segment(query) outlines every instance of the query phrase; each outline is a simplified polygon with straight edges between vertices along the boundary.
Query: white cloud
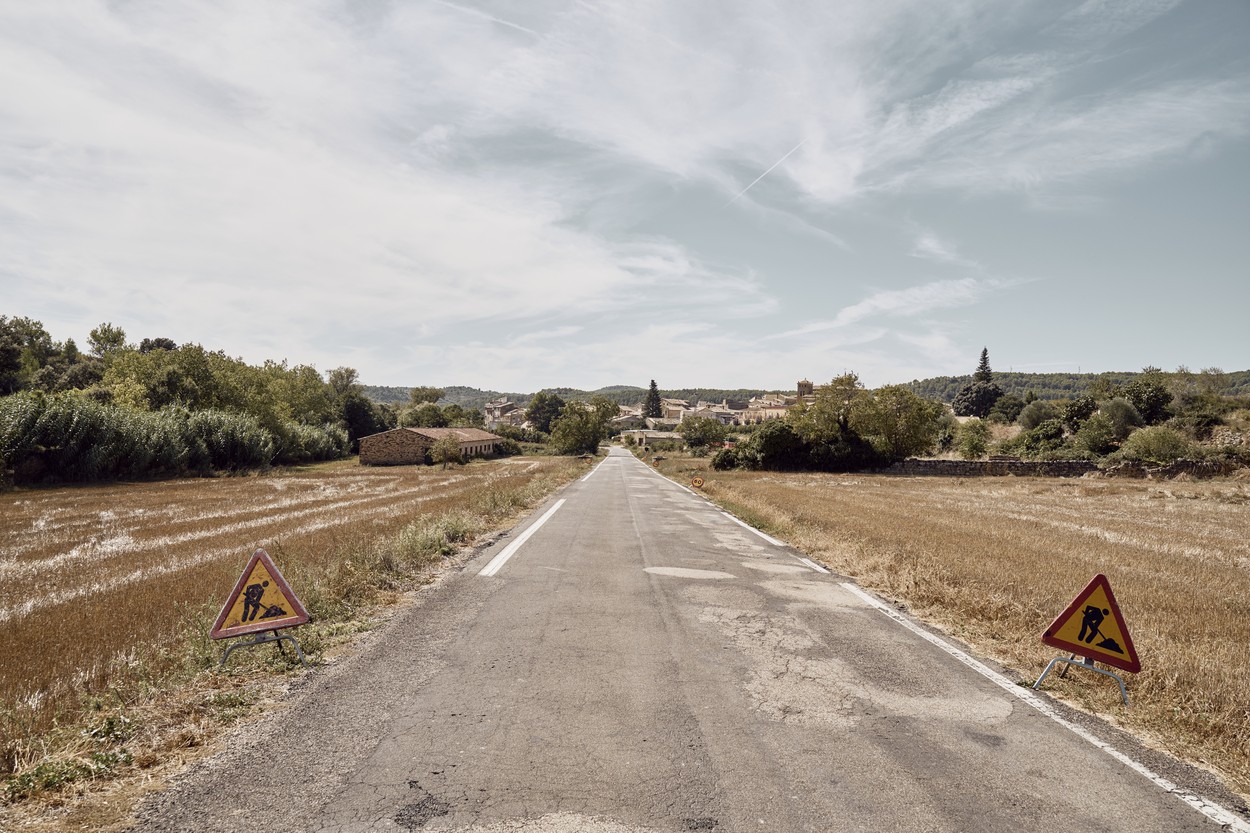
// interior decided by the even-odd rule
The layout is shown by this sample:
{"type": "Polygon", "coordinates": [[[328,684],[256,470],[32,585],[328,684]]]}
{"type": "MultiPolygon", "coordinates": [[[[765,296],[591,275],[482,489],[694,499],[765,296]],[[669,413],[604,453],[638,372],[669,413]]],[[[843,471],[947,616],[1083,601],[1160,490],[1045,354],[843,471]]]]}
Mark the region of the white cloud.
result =
{"type": "Polygon", "coordinates": [[[952,242],[943,239],[931,231],[923,231],[917,235],[911,256],[945,264],[975,268],[979,265],[973,260],[963,257],[952,242]]]}
{"type": "Polygon", "coordinates": [[[1216,150],[1250,131],[1250,79],[1238,67],[1210,77],[1194,69],[1099,75],[1095,66],[1119,40],[1167,14],[1175,4],[1088,2],[1073,10],[1041,2],[985,0],[798,3],[769,0],[502,4],[449,0],[416,4],[321,2],[112,3],[67,0],[8,6],[0,14],[0,76],[20,82],[0,86],[0,278],[9,309],[45,318],[58,337],[81,335],[100,320],[131,322],[132,335],[196,340],[253,359],[288,357],[325,367],[353,363],[378,383],[448,371],[448,385],[485,372],[547,384],[613,382],[648,361],[763,379],[783,365],[817,361],[822,348],[882,368],[891,352],[912,369],[954,346],[938,312],[988,303],[1008,282],[989,280],[968,252],[988,251],[960,232],[960,245],[905,220],[914,194],[1065,190],[1054,204],[1077,205],[1101,178],[1216,150]],[[785,248],[795,238],[848,271],[880,241],[850,237],[846,216],[873,197],[876,223],[912,236],[912,258],[972,270],[978,279],[930,281],[914,261],[880,277],[881,288],[836,312],[821,312],[789,275],[821,272],[785,248]],[[670,195],[679,205],[724,205],[751,246],[719,248],[715,216],[689,241],[657,232],[670,195]]]}

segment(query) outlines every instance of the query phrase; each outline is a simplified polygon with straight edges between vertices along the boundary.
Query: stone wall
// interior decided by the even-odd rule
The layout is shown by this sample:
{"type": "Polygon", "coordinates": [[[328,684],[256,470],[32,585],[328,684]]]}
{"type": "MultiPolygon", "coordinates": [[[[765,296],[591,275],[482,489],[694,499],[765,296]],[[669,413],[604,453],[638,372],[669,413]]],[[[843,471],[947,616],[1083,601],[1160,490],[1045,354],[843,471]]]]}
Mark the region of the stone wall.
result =
{"type": "Polygon", "coordinates": [[[1098,470],[1097,464],[1085,461],[1047,461],[997,460],[979,461],[908,459],[884,469],[882,473],[917,476],[943,476],[966,477],[993,476],[1032,476],[1079,477],[1098,470]]]}
{"type": "Polygon", "coordinates": [[[1135,478],[1170,478],[1182,475],[1198,478],[1214,477],[1228,475],[1242,467],[1227,460],[1179,460],[1165,466],[1151,467],[1136,463],[1123,463],[1105,470],[1104,475],[1108,477],[1135,478]]]}
{"type": "Polygon", "coordinates": [[[1101,471],[1095,463],[1084,461],[1052,461],[996,460],[978,461],[907,459],[880,472],[895,475],[964,477],[997,476],[1024,476],[1079,477],[1095,473],[1107,477],[1136,478],[1170,478],[1183,475],[1199,478],[1229,475],[1240,467],[1227,461],[1180,460],[1166,466],[1152,467],[1134,463],[1124,463],[1101,471]]]}

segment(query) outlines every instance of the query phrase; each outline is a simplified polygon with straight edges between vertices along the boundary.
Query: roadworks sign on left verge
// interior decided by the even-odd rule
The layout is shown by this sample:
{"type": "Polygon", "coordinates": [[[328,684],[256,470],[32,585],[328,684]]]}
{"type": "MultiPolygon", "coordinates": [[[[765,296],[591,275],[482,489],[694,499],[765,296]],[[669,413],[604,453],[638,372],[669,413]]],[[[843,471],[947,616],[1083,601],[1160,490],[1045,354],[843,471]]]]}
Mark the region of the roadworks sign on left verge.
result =
{"type": "Polygon", "coordinates": [[[309,615],[268,554],[262,549],[256,549],[221,611],[210,633],[211,639],[220,639],[297,626],[309,622],[309,615]]]}

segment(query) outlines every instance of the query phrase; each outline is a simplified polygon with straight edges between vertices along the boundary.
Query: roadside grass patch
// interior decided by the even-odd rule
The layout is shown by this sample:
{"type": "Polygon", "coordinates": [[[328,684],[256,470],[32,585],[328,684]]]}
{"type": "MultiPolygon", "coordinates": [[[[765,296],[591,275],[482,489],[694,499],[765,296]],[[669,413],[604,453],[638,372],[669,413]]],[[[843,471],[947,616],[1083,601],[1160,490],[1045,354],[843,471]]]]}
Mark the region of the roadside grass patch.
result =
{"type": "MultiPolygon", "coordinates": [[[[1108,575],[1143,663],[1141,674],[1125,676],[1133,706],[1124,708],[1116,685],[1078,673],[1047,678],[1046,692],[1106,717],[1171,752],[1221,773],[1242,795],[1250,795],[1250,597],[1250,513],[1244,482],[1234,478],[1174,481],[992,477],[980,478],[903,477],[866,474],[731,472],[707,472],[704,493],[751,524],[789,542],[811,558],[906,607],[1032,681],[1058,652],[1040,643],[1041,633],[1096,573],[1108,575]]],[[[680,462],[663,462],[665,471],[681,473],[680,462]]]]}
{"type": "Polygon", "coordinates": [[[27,822],[42,810],[85,796],[98,784],[199,754],[219,732],[265,709],[302,670],[289,648],[268,646],[231,653],[227,669],[218,668],[224,645],[207,637],[218,610],[254,547],[265,546],[314,618],[294,632],[312,665],[323,663],[358,635],[376,627],[404,595],[427,584],[442,563],[481,536],[515,522],[518,514],[582,472],[579,462],[561,458],[480,461],[444,472],[415,466],[367,470],[339,463],[273,476],[20,491],[0,495],[0,533],[17,543],[0,601],[0,718],[0,827],[18,811],[27,822]],[[23,611],[20,602],[54,576],[71,591],[63,601],[23,611]],[[154,565],[165,571],[147,578],[154,565]]]}

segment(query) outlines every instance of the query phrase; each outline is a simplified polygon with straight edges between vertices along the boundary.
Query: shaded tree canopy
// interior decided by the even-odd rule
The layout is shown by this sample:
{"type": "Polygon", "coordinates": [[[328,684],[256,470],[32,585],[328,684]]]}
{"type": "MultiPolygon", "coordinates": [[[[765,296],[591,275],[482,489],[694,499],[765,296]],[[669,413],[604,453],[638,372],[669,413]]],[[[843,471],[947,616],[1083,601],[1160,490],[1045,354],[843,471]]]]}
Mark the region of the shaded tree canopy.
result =
{"type": "Polygon", "coordinates": [[[173,350],[177,349],[176,343],[171,339],[162,337],[156,338],[144,338],[140,343],[138,347],[139,352],[143,353],[147,353],[157,349],[164,350],[173,350]]]}
{"type": "Polygon", "coordinates": [[[693,448],[699,448],[724,441],[728,435],[728,428],[717,419],[706,417],[694,417],[683,420],[677,429],[687,444],[693,448]]]}
{"type": "Polygon", "coordinates": [[[429,386],[419,386],[411,388],[409,395],[409,403],[414,406],[426,403],[435,403],[445,395],[445,389],[429,386]]]}
{"type": "Polygon", "coordinates": [[[549,434],[552,430],[552,424],[565,406],[566,402],[557,395],[544,391],[540,391],[533,396],[526,411],[526,418],[535,429],[549,434]]]}
{"type": "Polygon", "coordinates": [[[551,445],[553,450],[560,454],[570,454],[595,453],[605,434],[605,426],[601,412],[591,406],[578,402],[570,402],[563,407],[557,419],[553,421],[551,431],[551,445]]]}
{"type": "Polygon", "coordinates": [[[959,416],[974,416],[980,418],[986,418],[1003,393],[999,386],[991,382],[974,382],[960,390],[951,404],[955,414],[959,416]]]}

